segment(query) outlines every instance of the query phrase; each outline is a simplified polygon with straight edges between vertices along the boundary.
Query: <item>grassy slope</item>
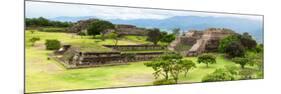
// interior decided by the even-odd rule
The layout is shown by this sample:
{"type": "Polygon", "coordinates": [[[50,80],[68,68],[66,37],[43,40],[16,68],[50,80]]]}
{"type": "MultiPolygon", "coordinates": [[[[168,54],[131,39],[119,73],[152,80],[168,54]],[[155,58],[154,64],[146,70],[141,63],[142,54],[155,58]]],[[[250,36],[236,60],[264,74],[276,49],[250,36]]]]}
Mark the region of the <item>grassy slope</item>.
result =
{"type": "MultiPolygon", "coordinates": [[[[31,32],[26,32],[26,39],[30,39],[32,37],[37,36],[41,38],[41,40],[35,44],[35,47],[30,47],[30,43],[26,40],[26,87],[27,92],[32,92],[55,91],[60,90],[83,89],[103,88],[114,87],[130,86],[143,85],[151,85],[154,80],[153,74],[153,70],[143,65],[143,62],[133,63],[129,65],[112,66],[93,68],[89,68],[69,70],[64,69],[61,65],[53,60],[47,60],[47,54],[52,52],[50,51],[46,51],[43,44],[45,39],[58,39],[65,43],[76,45],[80,45],[84,46],[88,45],[97,50],[109,51],[111,49],[104,48],[99,44],[108,44],[113,43],[113,40],[108,40],[97,43],[96,44],[94,39],[89,39],[86,37],[82,39],[78,36],[74,36],[69,34],[61,33],[55,33],[37,32],[34,34],[29,33],[31,32]]],[[[197,64],[197,68],[193,70],[189,73],[187,78],[183,77],[180,78],[180,82],[200,82],[202,77],[207,74],[213,72],[216,68],[220,68],[226,65],[234,65],[234,63],[230,61],[224,59],[220,56],[218,56],[217,62],[219,63],[211,65],[208,69],[205,64],[197,64]]],[[[134,42],[127,40],[122,40],[118,43],[123,44],[135,44],[134,42]]],[[[196,57],[188,57],[185,59],[190,59],[196,62],[196,57]]]]}

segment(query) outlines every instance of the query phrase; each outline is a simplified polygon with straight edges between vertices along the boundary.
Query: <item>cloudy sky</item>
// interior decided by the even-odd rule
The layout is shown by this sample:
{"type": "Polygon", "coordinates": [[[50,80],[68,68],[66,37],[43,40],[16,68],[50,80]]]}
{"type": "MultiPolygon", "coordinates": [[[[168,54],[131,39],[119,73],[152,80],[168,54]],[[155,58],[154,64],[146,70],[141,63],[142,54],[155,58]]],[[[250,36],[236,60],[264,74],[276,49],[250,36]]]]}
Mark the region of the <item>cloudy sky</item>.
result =
{"type": "Polygon", "coordinates": [[[198,12],[184,11],[177,11],[165,10],[145,9],[136,8],[118,7],[101,6],[87,5],[68,4],[54,3],[34,2],[27,1],[26,4],[26,17],[31,18],[38,17],[53,18],[63,16],[75,17],[82,16],[92,16],[103,19],[121,19],[125,20],[134,19],[163,19],[175,16],[202,16],[223,17],[236,17],[254,20],[262,20],[262,17],[260,16],[239,15],[227,14],[207,13],[198,12]]]}

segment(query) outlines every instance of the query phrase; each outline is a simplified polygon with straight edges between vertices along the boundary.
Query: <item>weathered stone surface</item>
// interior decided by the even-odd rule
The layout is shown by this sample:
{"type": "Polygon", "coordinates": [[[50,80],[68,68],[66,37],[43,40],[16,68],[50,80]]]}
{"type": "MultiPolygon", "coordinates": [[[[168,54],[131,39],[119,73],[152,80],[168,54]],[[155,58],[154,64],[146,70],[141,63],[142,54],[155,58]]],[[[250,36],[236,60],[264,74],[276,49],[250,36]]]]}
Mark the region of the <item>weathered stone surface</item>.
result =
{"type": "Polygon", "coordinates": [[[67,28],[67,31],[74,33],[82,32],[82,31],[87,29],[88,26],[91,22],[98,21],[98,19],[90,19],[86,20],[81,20],[76,23],[71,27],[67,28]]]}
{"type": "MultiPolygon", "coordinates": [[[[142,36],[146,35],[148,31],[146,31],[148,30],[144,28],[140,28],[132,25],[119,24],[116,24],[115,26],[115,30],[110,29],[108,30],[103,31],[102,33],[104,34],[109,33],[114,31],[118,31],[116,32],[120,35],[137,35],[142,36]]],[[[87,28],[90,24],[91,22],[98,21],[98,19],[89,19],[87,20],[81,20],[76,23],[71,27],[67,28],[67,31],[74,33],[85,32],[87,28]]]]}
{"type": "Polygon", "coordinates": [[[235,34],[235,32],[229,29],[221,28],[210,28],[202,31],[192,30],[188,32],[187,32],[181,36],[177,37],[175,41],[172,42],[168,48],[171,50],[174,50],[175,47],[180,44],[186,44],[192,46],[190,49],[186,49],[185,53],[186,53],[187,56],[195,56],[200,54],[204,52],[217,51],[219,44],[220,39],[221,39],[232,34],[235,34]]]}

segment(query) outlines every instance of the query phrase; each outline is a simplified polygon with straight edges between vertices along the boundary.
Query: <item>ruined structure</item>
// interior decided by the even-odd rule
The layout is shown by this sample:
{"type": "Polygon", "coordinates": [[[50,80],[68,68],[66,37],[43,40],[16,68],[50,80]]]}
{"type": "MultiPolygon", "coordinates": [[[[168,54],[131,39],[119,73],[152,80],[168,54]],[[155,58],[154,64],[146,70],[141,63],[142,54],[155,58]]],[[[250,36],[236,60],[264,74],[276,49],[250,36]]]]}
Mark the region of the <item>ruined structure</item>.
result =
{"type": "MultiPolygon", "coordinates": [[[[140,28],[132,25],[118,24],[117,24],[116,23],[115,28],[114,30],[112,29],[106,30],[101,33],[105,33],[103,34],[109,33],[115,31],[118,31],[116,32],[120,35],[135,35],[142,36],[146,35],[148,31],[146,31],[148,30],[144,28],[140,28]]],[[[67,28],[67,32],[68,31],[73,33],[86,32],[87,28],[91,23],[91,22],[98,21],[98,19],[90,19],[86,20],[81,20],[76,23],[71,27],[67,28]]]]}
{"type": "Polygon", "coordinates": [[[82,32],[82,31],[87,29],[88,25],[90,25],[91,22],[98,21],[98,19],[90,19],[86,20],[81,20],[77,22],[72,26],[68,28],[67,27],[67,31],[74,33],[82,32]]]}
{"type": "Polygon", "coordinates": [[[148,45],[142,44],[144,45],[103,45],[103,46],[114,49],[120,51],[132,51],[147,50],[163,50],[166,48],[160,45],[148,45]]]}
{"type": "Polygon", "coordinates": [[[195,30],[191,30],[187,32],[181,36],[179,36],[169,45],[168,49],[173,50],[177,45],[182,44],[190,45],[192,47],[189,49],[187,49],[184,51],[187,56],[195,56],[200,54],[204,52],[206,52],[217,51],[219,44],[220,39],[221,39],[232,34],[235,34],[235,32],[229,29],[221,28],[211,28],[201,31],[195,30]]]}
{"type": "Polygon", "coordinates": [[[117,24],[116,26],[115,24],[115,28],[118,34],[121,35],[130,35],[145,36],[148,32],[148,30],[144,28],[140,28],[132,25],[117,24]]]}
{"type": "MultiPolygon", "coordinates": [[[[159,51],[161,52],[132,52],[134,53],[128,52],[120,52],[119,50],[126,51],[137,50],[137,49],[142,50],[150,50],[165,49],[164,47],[157,45],[128,45],[116,46],[119,47],[114,49],[118,50],[118,51],[104,52],[85,52],[81,51],[77,48],[72,47],[68,45],[64,45],[62,48],[54,52],[57,56],[55,59],[56,59],[63,64],[66,68],[72,68],[91,67],[98,66],[113,65],[128,64],[128,62],[143,61],[151,60],[155,58],[160,56],[166,52],[159,51]]],[[[114,45],[105,45],[103,46],[111,48],[112,48],[113,50],[114,48],[114,45]]]]}

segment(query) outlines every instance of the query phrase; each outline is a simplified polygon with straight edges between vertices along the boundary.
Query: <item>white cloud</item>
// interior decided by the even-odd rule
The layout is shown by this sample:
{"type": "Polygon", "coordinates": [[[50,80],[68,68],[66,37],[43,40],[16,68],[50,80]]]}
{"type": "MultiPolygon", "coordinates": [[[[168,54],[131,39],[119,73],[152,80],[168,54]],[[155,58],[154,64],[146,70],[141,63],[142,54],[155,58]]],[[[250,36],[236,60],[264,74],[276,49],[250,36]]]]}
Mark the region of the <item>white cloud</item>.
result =
{"type": "Polygon", "coordinates": [[[66,4],[52,3],[32,2],[27,2],[26,5],[26,16],[31,18],[34,17],[38,17],[42,16],[48,18],[50,18],[62,16],[93,16],[104,19],[162,19],[175,16],[202,16],[223,17],[236,17],[249,19],[256,20],[262,20],[261,16],[240,15],[228,14],[208,13],[201,12],[181,11],[162,10],[150,9],[131,8],[123,7],[113,7],[103,6],[83,5],[66,4]]]}

